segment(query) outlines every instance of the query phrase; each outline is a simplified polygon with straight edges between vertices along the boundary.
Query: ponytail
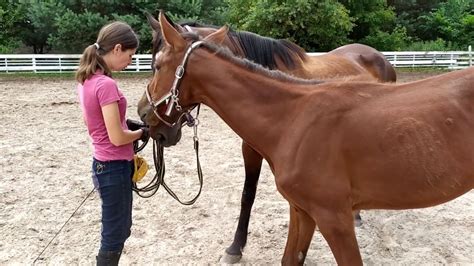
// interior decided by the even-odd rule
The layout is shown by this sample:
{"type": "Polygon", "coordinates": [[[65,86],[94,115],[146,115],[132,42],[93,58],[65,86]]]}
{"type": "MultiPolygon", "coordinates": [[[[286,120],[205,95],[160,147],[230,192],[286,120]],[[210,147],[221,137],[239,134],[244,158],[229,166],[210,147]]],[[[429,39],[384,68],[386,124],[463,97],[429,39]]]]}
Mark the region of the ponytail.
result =
{"type": "Polygon", "coordinates": [[[101,50],[99,45],[96,43],[86,47],[81,57],[79,65],[75,75],[76,80],[80,83],[83,84],[85,80],[89,78],[94,74],[95,74],[97,70],[101,70],[104,74],[111,77],[113,75],[103,59],[100,55],[101,50]]]}

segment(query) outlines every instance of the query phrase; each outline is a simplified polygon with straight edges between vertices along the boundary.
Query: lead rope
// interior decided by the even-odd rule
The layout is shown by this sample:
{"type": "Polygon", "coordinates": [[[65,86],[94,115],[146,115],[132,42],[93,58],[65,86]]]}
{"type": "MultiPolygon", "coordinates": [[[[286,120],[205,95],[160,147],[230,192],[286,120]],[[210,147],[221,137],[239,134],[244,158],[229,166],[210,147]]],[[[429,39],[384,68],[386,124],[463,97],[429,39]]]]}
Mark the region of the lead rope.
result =
{"type": "Polygon", "coordinates": [[[66,221],[56,233],[53,237],[43,249],[33,262],[33,265],[39,260],[45,251],[56,238],[60,233],[66,225],[72,218],[83,205],[85,202],[95,190],[95,188],[91,188],[93,189],[90,191],[79,205],[70,216],[66,221]]]}

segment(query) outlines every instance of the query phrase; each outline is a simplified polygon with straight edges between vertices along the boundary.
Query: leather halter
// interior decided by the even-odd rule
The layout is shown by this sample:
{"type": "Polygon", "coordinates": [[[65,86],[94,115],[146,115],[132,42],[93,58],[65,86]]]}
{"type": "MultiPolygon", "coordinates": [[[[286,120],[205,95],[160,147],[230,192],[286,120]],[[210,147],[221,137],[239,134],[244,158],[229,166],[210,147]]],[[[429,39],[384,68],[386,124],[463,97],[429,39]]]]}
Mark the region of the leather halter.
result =
{"type": "Polygon", "coordinates": [[[165,115],[169,117],[173,108],[173,107],[179,112],[181,112],[182,108],[179,103],[179,92],[178,88],[182,78],[185,72],[185,67],[187,63],[189,57],[192,52],[201,45],[202,45],[203,41],[198,41],[191,44],[188,48],[181,63],[177,68],[175,72],[175,78],[173,82],[172,86],[169,92],[163,96],[156,102],[154,102],[149,91],[149,86],[147,87],[146,92],[147,99],[153,110],[153,111],[157,118],[169,127],[173,127],[181,121],[182,116],[186,116],[187,119],[192,118],[190,119],[195,120],[190,113],[197,105],[192,108],[186,112],[182,113],[178,119],[174,122],[170,123],[163,119],[157,110],[158,106],[163,103],[167,103],[167,107],[165,115]]]}

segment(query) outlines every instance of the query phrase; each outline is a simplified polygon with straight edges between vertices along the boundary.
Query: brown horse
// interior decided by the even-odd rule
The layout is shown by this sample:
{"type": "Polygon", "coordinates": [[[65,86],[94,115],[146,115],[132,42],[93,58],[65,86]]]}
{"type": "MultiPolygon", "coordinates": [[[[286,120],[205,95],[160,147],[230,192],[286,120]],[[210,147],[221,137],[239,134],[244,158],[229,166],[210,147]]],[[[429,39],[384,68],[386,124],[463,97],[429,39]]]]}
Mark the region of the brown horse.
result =
{"type": "MultiPolygon", "coordinates": [[[[266,159],[274,175],[278,191],[288,200],[290,207],[289,235],[281,263],[289,265],[303,264],[317,223],[339,265],[362,264],[353,225],[352,210],[363,209],[403,209],[428,207],[449,201],[471,190],[474,186],[474,67],[415,82],[400,85],[359,82],[322,82],[297,79],[278,71],[270,71],[247,60],[243,60],[212,44],[222,42],[226,35],[226,27],[205,38],[203,42],[185,38],[160,15],[163,37],[166,43],[156,64],[158,70],[147,89],[154,107],[147,122],[151,125],[162,123],[182,123],[175,119],[202,102],[212,109],[248,144],[266,159]],[[175,71],[179,66],[184,68],[182,79],[175,79],[175,71]]],[[[177,140],[176,136],[169,135],[169,139],[177,140]]]]}
{"type": "MultiPolygon", "coordinates": [[[[351,44],[340,47],[323,55],[315,56],[308,56],[302,48],[295,44],[286,40],[279,40],[261,36],[250,32],[240,31],[229,31],[223,43],[227,47],[236,55],[245,58],[270,69],[277,69],[301,78],[333,79],[340,78],[384,82],[396,82],[395,70],[382,54],[373,48],[362,44],[351,44]]],[[[229,263],[234,263],[241,259],[242,253],[247,241],[249,223],[251,210],[253,205],[262,164],[262,156],[243,141],[242,146],[242,151],[245,169],[245,179],[238,225],[232,243],[226,250],[222,260],[229,263]]],[[[168,22],[179,32],[189,32],[197,34],[201,39],[217,31],[218,28],[211,26],[205,26],[194,23],[175,24],[169,18],[165,16],[168,22]]],[[[154,63],[159,51],[162,47],[163,43],[160,24],[152,15],[146,14],[153,31],[152,68],[154,70],[154,63]]],[[[156,130],[156,127],[152,127],[152,137],[160,140],[163,146],[172,146],[163,135],[157,135],[160,130],[156,130]]],[[[148,102],[144,93],[138,109],[148,108],[148,102]]],[[[361,217],[357,211],[355,217],[357,227],[361,223],[361,217]]],[[[174,129],[181,135],[179,126],[174,129]]],[[[141,114],[146,115],[147,113],[144,109],[141,114]]],[[[165,126],[161,123],[158,127],[165,126]]],[[[146,116],[141,119],[147,120],[146,116]]]]}

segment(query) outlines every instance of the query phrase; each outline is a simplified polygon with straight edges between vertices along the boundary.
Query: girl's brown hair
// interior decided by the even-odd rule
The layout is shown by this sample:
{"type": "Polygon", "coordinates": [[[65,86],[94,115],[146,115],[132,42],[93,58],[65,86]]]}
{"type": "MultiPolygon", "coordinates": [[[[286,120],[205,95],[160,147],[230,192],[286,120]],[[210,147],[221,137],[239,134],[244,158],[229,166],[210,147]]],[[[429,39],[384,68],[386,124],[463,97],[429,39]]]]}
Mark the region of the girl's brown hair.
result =
{"type": "Polygon", "coordinates": [[[127,23],[116,21],[102,27],[102,28],[99,32],[96,43],[92,44],[85,48],[80,60],[80,63],[75,76],[77,81],[82,84],[100,68],[106,76],[111,76],[112,74],[102,57],[114,48],[117,44],[121,44],[122,50],[123,51],[130,49],[135,49],[139,46],[139,41],[137,36],[131,27],[127,23]]]}

